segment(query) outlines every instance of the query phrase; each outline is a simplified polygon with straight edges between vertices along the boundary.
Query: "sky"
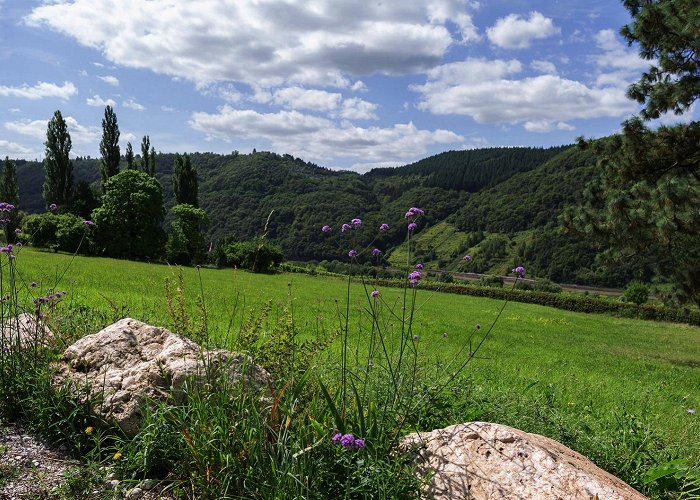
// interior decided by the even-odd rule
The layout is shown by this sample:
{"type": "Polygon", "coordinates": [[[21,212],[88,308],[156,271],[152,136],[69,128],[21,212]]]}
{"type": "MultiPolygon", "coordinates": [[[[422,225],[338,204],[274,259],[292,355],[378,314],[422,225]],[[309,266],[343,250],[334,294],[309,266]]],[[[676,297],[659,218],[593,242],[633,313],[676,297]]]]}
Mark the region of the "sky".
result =
{"type": "MultiPolygon", "coordinates": [[[[621,122],[639,110],[639,105],[625,97],[625,89],[650,66],[619,36],[619,28],[631,20],[618,0],[118,0],[0,0],[0,157],[43,159],[47,122],[58,109],[66,119],[73,142],[73,155],[98,157],[104,106],[111,105],[117,114],[123,152],[129,140],[137,153],[146,133],[157,152],[250,152],[252,148],[290,154],[326,167],[366,171],[374,167],[403,165],[443,151],[502,146],[547,146],[573,143],[578,136],[599,137],[619,131],[621,122]]],[[[691,109],[684,117],[662,117],[662,123],[699,118],[699,109],[691,109]]]]}

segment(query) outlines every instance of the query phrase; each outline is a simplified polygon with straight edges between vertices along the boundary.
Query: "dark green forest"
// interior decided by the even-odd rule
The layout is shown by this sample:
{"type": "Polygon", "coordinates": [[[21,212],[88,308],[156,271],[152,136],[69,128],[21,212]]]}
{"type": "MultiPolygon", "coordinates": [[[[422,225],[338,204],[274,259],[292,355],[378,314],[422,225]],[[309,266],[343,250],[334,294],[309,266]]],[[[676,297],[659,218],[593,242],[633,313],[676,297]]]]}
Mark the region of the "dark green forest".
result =
{"type": "MultiPolygon", "coordinates": [[[[510,236],[523,231],[531,231],[533,235],[516,249],[518,258],[538,276],[559,281],[621,286],[643,270],[622,269],[612,274],[601,271],[596,259],[598,248],[561,232],[559,217],[563,210],[580,202],[583,188],[595,175],[594,153],[571,146],[549,148],[490,148],[477,150],[445,152],[399,168],[379,168],[362,175],[353,172],[330,170],[294,157],[267,152],[240,154],[191,153],[189,157],[199,176],[199,205],[208,214],[210,223],[205,229],[205,242],[248,241],[265,234],[266,239],[282,247],[286,259],[297,261],[346,260],[349,243],[338,237],[323,238],[319,228],[328,223],[338,232],[342,223],[361,216],[366,230],[354,233],[353,247],[362,248],[372,244],[388,255],[406,239],[406,222],[403,216],[407,207],[416,206],[426,210],[415,235],[445,220],[466,235],[501,234],[510,236]],[[384,222],[391,228],[383,234],[373,230],[384,222]]],[[[17,160],[20,209],[30,214],[43,212],[45,205],[41,192],[44,170],[41,163],[17,160]]],[[[176,155],[161,153],[156,156],[156,177],[163,186],[165,207],[168,213],[175,203],[172,181],[176,155]]],[[[75,180],[90,183],[97,194],[100,180],[100,160],[80,157],[73,160],[75,180]]]]}

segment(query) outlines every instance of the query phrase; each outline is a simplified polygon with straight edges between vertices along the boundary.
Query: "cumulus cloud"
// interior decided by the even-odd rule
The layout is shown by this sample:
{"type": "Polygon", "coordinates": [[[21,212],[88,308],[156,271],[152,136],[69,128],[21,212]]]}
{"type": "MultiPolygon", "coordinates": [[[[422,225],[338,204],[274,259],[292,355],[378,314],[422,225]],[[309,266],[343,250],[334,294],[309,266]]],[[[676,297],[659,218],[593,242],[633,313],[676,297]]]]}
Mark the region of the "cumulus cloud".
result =
{"type": "Polygon", "coordinates": [[[625,88],[638,79],[641,73],[649,69],[650,62],[641,58],[636,51],[623,44],[614,31],[609,29],[599,31],[595,36],[596,45],[602,51],[592,57],[600,71],[596,81],[597,86],[607,85],[625,88]]]}
{"type": "Polygon", "coordinates": [[[495,25],[487,29],[487,35],[492,44],[508,49],[523,49],[528,48],[533,40],[542,39],[555,35],[561,32],[560,28],[556,27],[551,19],[546,17],[537,11],[532,11],[528,19],[523,18],[515,14],[511,14],[496,21],[495,25]]]}
{"type": "Polygon", "coordinates": [[[0,139],[0,151],[2,151],[4,156],[7,156],[11,158],[34,158],[38,156],[37,152],[26,146],[13,142],[5,140],[0,139]]]}
{"type": "Polygon", "coordinates": [[[375,113],[377,108],[376,104],[357,98],[349,98],[344,101],[340,115],[341,117],[349,120],[362,119],[369,120],[367,119],[376,120],[379,119],[375,113]]]}
{"type": "Polygon", "coordinates": [[[350,88],[351,90],[355,92],[366,92],[368,89],[366,85],[363,81],[359,80],[358,79],[350,88]]]}
{"type": "Polygon", "coordinates": [[[63,85],[59,85],[40,81],[32,87],[26,84],[14,87],[8,86],[0,86],[0,96],[20,97],[35,100],[46,98],[58,98],[66,100],[78,93],[78,90],[74,84],[66,81],[63,85]]]}
{"type": "Polygon", "coordinates": [[[274,103],[283,107],[290,109],[302,109],[323,112],[329,112],[335,110],[338,106],[342,97],[340,93],[333,93],[321,90],[310,89],[306,89],[298,87],[289,87],[275,91],[271,98],[274,103]]]}
{"type": "Polygon", "coordinates": [[[547,74],[556,75],[557,71],[556,66],[552,63],[548,61],[542,60],[535,60],[530,63],[530,67],[534,70],[540,73],[547,74]]]}
{"type": "Polygon", "coordinates": [[[96,94],[91,98],[86,98],[86,104],[90,106],[97,107],[102,107],[107,106],[116,107],[116,102],[111,99],[104,99],[100,97],[100,96],[96,94]]]}
{"type": "Polygon", "coordinates": [[[624,89],[616,86],[589,86],[581,82],[554,75],[543,75],[518,79],[513,76],[522,70],[522,65],[516,60],[506,61],[500,60],[468,59],[462,62],[448,64],[431,70],[425,85],[415,85],[410,88],[421,94],[418,108],[442,115],[453,114],[470,116],[479,123],[523,123],[527,131],[546,132],[558,123],[576,119],[622,116],[634,111],[636,105],[626,98],[624,89]]]}
{"type": "Polygon", "coordinates": [[[355,0],[321,0],[310,2],[303,0],[212,0],[205,2],[174,2],[166,0],[115,2],[108,0],[74,0],[70,2],[45,3],[34,8],[24,21],[31,26],[46,27],[72,37],[82,45],[100,50],[108,61],[128,67],[142,68],[200,83],[232,81],[267,87],[295,84],[350,87],[351,77],[378,73],[391,75],[419,73],[438,64],[451,45],[478,39],[478,34],[469,12],[473,6],[471,0],[390,0],[366,3],[360,8],[355,0]],[[135,21],[147,19],[147,23],[135,21]]]}
{"type": "Polygon", "coordinates": [[[142,111],[146,109],[143,105],[139,103],[132,99],[128,99],[124,101],[123,100],[122,106],[131,109],[138,111],[142,111]]]}
{"type": "Polygon", "coordinates": [[[225,105],[216,113],[197,112],[192,114],[189,122],[191,127],[211,137],[226,140],[253,138],[268,140],[275,149],[313,160],[323,160],[333,158],[361,158],[369,162],[400,161],[413,158],[426,152],[429,145],[438,144],[448,144],[462,141],[464,137],[447,130],[420,130],[413,123],[397,124],[387,128],[373,127],[364,128],[354,126],[347,121],[339,125],[329,119],[303,114],[297,111],[282,111],[275,113],[260,113],[251,109],[241,110],[225,105]]]}
{"type": "Polygon", "coordinates": [[[103,76],[98,76],[99,79],[108,84],[112,86],[117,86],[119,85],[119,81],[117,77],[110,75],[107,75],[103,76]]]}
{"type": "MultiPolygon", "coordinates": [[[[93,144],[98,143],[101,137],[101,128],[94,126],[87,127],[80,124],[74,117],[68,116],[64,118],[73,143],[76,144],[93,144]]],[[[44,120],[23,120],[12,122],[6,122],[4,125],[6,129],[12,132],[34,138],[43,141],[46,139],[46,132],[49,119],[44,120]]]]}

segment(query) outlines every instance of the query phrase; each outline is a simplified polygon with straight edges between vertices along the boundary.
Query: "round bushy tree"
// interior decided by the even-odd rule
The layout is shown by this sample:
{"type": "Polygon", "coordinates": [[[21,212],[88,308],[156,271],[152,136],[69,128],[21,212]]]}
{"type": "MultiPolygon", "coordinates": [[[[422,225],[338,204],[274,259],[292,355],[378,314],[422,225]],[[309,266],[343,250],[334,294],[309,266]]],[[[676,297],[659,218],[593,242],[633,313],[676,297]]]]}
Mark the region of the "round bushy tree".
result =
{"type": "Polygon", "coordinates": [[[166,248],[166,253],[168,262],[178,264],[186,265],[194,262],[199,263],[204,259],[205,241],[200,228],[210,222],[206,212],[189,204],[180,204],[172,208],[171,212],[174,218],[170,235],[166,248]]]}
{"type": "Polygon", "coordinates": [[[102,199],[102,206],[93,211],[93,220],[96,225],[96,243],[103,254],[113,257],[146,260],[163,258],[166,235],[162,227],[164,215],[162,186],[155,178],[143,172],[135,170],[126,170],[106,180],[104,185],[105,193],[102,199]]]}
{"type": "Polygon", "coordinates": [[[649,289],[644,283],[637,281],[631,281],[627,286],[624,291],[624,296],[626,301],[634,303],[638,305],[642,305],[648,301],[649,293],[649,289]]]}

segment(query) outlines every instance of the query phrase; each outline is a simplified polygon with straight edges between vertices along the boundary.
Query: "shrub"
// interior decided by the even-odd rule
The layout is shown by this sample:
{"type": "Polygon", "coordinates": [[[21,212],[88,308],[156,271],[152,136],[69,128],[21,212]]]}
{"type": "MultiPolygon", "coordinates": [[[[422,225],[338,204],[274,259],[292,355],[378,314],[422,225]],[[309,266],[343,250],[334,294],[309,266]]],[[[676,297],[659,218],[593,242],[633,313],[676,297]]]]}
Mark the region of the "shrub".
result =
{"type": "Polygon", "coordinates": [[[485,276],[480,278],[476,285],[486,287],[503,288],[504,283],[502,277],[498,276],[485,276]]]}
{"type": "Polygon", "coordinates": [[[645,304],[648,300],[649,296],[649,288],[644,284],[638,281],[632,281],[625,287],[624,294],[624,299],[629,302],[639,305],[645,304]]]}
{"type": "Polygon", "coordinates": [[[36,247],[51,248],[55,248],[57,241],[56,235],[58,228],[59,218],[58,214],[49,213],[29,215],[23,221],[24,232],[28,234],[32,245],[36,247]]]}
{"type": "Polygon", "coordinates": [[[552,293],[562,293],[562,287],[548,279],[542,278],[535,280],[535,282],[532,288],[536,291],[552,293]]]}
{"type": "Polygon", "coordinates": [[[23,221],[24,232],[28,235],[30,243],[34,246],[69,252],[89,253],[92,246],[90,228],[84,224],[81,217],[69,213],[63,214],[45,213],[43,214],[27,216],[23,221]]]}
{"type": "Polygon", "coordinates": [[[225,249],[226,263],[233,266],[250,270],[257,273],[264,272],[268,272],[275,266],[281,263],[283,259],[283,254],[281,249],[275,245],[268,243],[263,240],[258,242],[238,242],[229,244],[225,249]]]}

